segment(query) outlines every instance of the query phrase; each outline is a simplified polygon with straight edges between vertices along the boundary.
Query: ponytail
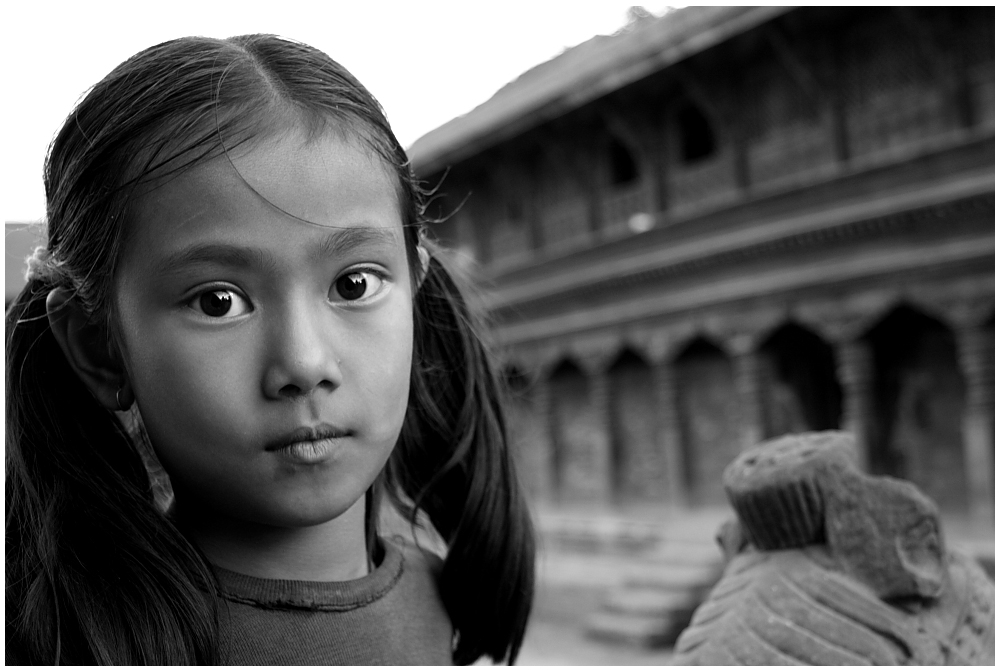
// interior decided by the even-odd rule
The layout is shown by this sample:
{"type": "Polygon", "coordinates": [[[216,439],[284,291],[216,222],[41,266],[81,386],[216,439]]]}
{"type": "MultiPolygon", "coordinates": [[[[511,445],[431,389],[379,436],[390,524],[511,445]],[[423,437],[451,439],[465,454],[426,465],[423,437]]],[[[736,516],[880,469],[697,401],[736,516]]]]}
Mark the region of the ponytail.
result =
{"type": "MultiPolygon", "coordinates": [[[[211,664],[216,657],[217,624],[212,573],[205,559],[156,507],[141,455],[115,416],[96,401],[70,367],[48,326],[45,301],[55,282],[36,278],[22,291],[6,316],[7,663],[211,664]]],[[[412,264],[423,201],[406,156],[376,100],[349,72],[317,49],[271,36],[257,35],[229,39],[183,38],[149,48],[118,66],[83,99],[52,143],[45,169],[50,268],[89,313],[112,322],[112,281],[136,189],[181,172],[256,137],[283,130],[291,111],[315,133],[334,126],[363,141],[394,172],[399,184],[412,264]]],[[[401,437],[385,471],[385,489],[375,486],[367,498],[371,515],[382,493],[413,520],[422,509],[449,546],[442,577],[442,597],[457,631],[456,662],[469,664],[484,655],[513,663],[523,638],[533,593],[534,537],[526,502],[517,484],[503,419],[499,384],[460,291],[438,260],[433,258],[415,299],[415,339],[410,402],[401,437]]],[[[373,547],[375,523],[370,517],[365,530],[373,547]]]]}
{"type": "Polygon", "coordinates": [[[48,290],[38,279],[29,282],[6,314],[6,664],[209,664],[216,658],[216,621],[210,593],[212,577],[203,558],[155,506],[150,481],[137,449],[114,415],[98,403],[71,369],[49,327],[45,304],[48,290]]]}
{"type": "Polygon", "coordinates": [[[501,386],[460,289],[440,262],[432,256],[425,277],[415,298],[414,355],[410,402],[400,439],[386,470],[386,495],[414,523],[418,508],[424,511],[448,546],[441,579],[441,595],[457,633],[456,664],[471,664],[484,655],[513,664],[522,643],[533,597],[535,544],[530,515],[516,476],[503,417],[501,386]],[[405,503],[400,492],[413,502],[405,503]]]}

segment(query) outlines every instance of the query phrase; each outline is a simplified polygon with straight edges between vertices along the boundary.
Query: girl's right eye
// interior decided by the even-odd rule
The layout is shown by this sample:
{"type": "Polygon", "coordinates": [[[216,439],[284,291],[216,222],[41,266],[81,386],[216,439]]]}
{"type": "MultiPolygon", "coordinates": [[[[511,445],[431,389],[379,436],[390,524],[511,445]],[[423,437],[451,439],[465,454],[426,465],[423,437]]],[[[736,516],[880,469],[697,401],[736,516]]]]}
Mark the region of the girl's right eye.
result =
{"type": "Polygon", "coordinates": [[[231,318],[251,312],[252,308],[246,298],[236,291],[229,289],[212,289],[198,294],[188,303],[191,308],[211,318],[231,318]]]}

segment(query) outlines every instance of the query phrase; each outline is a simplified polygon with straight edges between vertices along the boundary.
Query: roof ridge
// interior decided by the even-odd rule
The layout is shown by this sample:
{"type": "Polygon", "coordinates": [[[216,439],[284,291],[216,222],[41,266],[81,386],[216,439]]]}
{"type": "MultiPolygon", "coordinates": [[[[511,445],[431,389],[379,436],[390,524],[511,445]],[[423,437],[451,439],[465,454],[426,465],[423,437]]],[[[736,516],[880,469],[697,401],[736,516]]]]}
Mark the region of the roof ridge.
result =
{"type": "Polygon", "coordinates": [[[495,143],[516,135],[545,120],[539,112],[549,106],[551,116],[582,105],[616,88],[712,46],[790,9],[790,7],[701,6],[678,9],[638,23],[635,28],[610,35],[597,35],[526,71],[502,87],[483,103],[418,138],[407,150],[418,172],[428,173],[465,158],[495,143]]]}

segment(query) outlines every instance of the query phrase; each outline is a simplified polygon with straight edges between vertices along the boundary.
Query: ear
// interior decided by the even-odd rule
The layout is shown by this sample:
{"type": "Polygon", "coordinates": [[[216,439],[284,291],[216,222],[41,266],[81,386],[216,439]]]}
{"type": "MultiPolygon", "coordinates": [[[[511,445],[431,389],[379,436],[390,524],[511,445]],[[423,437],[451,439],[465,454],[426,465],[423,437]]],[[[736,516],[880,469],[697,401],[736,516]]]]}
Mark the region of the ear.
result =
{"type": "Polygon", "coordinates": [[[419,289],[427,275],[430,259],[430,254],[427,248],[421,244],[417,244],[417,250],[420,267],[416,285],[413,290],[415,291],[419,289]]]}
{"type": "Polygon", "coordinates": [[[124,411],[130,406],[134,399],[119,357],[111,347],[104,327],[93,322],[68,289],[60,288],[50,292],[45,302],[50,328],[71,368],[103,406],[113,411],[124,411]]]}

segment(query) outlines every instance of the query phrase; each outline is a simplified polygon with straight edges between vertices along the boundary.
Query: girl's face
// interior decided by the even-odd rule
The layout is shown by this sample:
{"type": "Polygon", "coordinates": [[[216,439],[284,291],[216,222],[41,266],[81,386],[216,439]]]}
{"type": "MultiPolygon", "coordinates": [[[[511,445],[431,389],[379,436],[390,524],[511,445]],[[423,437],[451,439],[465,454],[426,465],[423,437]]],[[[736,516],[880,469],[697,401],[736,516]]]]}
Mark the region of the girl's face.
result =
{"type": "Polygon", "coordinates": [[[388,170],[371,153],[331,132],[308,142],[303,134],[292,132],[220,158],[209,161],[156,188],[140,200],[116,285],[116,298],[129,377],[146,430],[184,509],[219,514],[252,522],[289,527],[315,525],[339,516],[361,497],[383,467],[399,434],[407,405],[412,347],[412,291],[398,197],[388,170]]]}

